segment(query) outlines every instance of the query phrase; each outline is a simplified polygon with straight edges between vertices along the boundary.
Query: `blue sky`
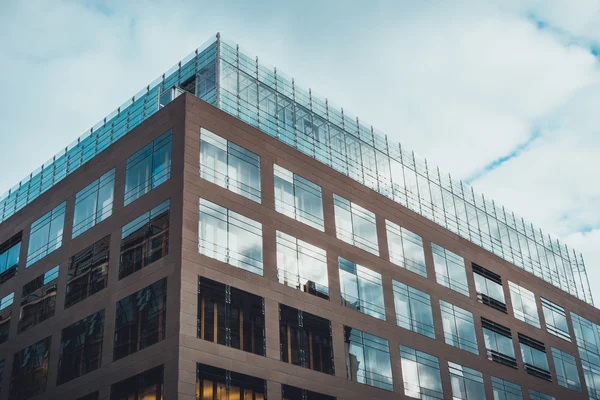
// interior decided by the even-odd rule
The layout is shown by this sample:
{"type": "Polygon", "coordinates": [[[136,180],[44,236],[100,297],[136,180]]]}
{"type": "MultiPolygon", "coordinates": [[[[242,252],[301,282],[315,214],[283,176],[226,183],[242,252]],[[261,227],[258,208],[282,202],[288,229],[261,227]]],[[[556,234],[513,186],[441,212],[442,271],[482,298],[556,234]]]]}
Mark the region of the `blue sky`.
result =
{"type": "MultiPolygon", "coordinates": [[[[3,152],[0,192],[4,192],[218,31],[262,60],[295,77],[301,86],[309,87],[349,110],[458,179],[467,180],[477,189],[583,253],[591,282],[600,279],[600,213],[600,187],[594,175],[600,166],[600,111],[600,4],[593,0],[564,1],[478,0],[417,2],[413,1],[221,1],[149,1],[52,1],[3,2],[0,6],[0,36],[9,39],[0,41],[0,81],[4,95],[0,97],[0,119],[4,122],[0,140],[3,152]]],[[[600,288],[593,296],[600,302],[600,288]]]]}

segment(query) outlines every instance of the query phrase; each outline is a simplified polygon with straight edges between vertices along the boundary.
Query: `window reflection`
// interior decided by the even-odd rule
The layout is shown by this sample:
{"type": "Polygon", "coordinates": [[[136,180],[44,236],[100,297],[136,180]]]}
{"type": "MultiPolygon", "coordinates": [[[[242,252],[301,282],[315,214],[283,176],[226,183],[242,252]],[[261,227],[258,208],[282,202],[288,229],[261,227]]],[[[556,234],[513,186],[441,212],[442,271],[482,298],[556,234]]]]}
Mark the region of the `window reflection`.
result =
{"type": "Polygon", "coordinates": [[[34,263],[53,251],[61,247],[62,243],[66,202],[64,202],[34,222],[31,226],[26,267],[30,266],[34,263]]]}
{"type": "Polygon", "coordinates": [[[573,355],[562,351],[556,348],[552,347],[551,350],[555,367],[558,383],[561,386],[577,391],[581,391],[581,384],[578,371],[576,359],[573,355]]]}
{"type": "Polygon", "coordinates": [[[396,314],[396,321],[398,326],[404,328],[431,338],[435,338],[435,334],[430,296],[424,292],[397,281],[393,280],[393,289],[396,314]]]}
{"type": "Polygon", "coordinates": [[[161,365],[116,383],[111,386],[111,391],[110,400],[163,400],[163,386],[164,378],[163,365],[161,365]]]}
{"type": "Polygon", "coordinates": [[[440,299],[440,305],[445,342],[447,344],[473,353],[478,355],[478,346],[473,318],[473,314],[470,312],[440,299]]]}
{"type": "MultiPolygon", "coordinates": [[[[600,326],[572,312],[571,317],[573,324],[576,342],[579,351],[585,382],[589,396],[593,399],[600,399],[600,326]]],[[[542,298],[542,301],[546,300],[542,298]]]]}
{"type": "Polygon", "coordinates": [[[0,245],[0,284],[5,282],[9,279],[16,275],[18,267],[20,254],[22,235],[22,231],[0,245]]]}
{"type": "Polygon", "coordinates": [[[102,176],[80,191],[76,195],[73,222],[72,239],[85,232],[112,215],[115,175],[115,169],[113,169],[102,176]]]}
{"type": "Polygon", "coordinates": [[[379,255],[377,231],[376,230],[376,221],[375,214],[354,203],[334,194],[335,221],[336,225],[336,234],[337,238],[373,254],[379,255]]]}
{"type": "Polygon", "coordinates": [[[341,295],[342,305],[379,319],[386,321],[381,274],[338,256],[340,277],[341,295]]]}
{"type": "Polygon", "coordinates": [[[12,314],[12,306],[14,302],[14,291],[4,297],[0,301],[0,343],[4,343],[8,339],[10,331],[10,325],[12,314]]]}
{"type": "Polygon", "coordinates": [[[550,372],[546,352],[545,345],[541,342],[520,333],[518,335],[520,348],[523,361],[525,365],[525,369],[528,374],[544,379],[548,381],[552,381],[552,376],[550,372]]]}
{"type": "Polygon", "coordinates": [[[440,371],[438,358],[432,355],[401,345],[400,348],[402,371],[404,386],[404,393],[406,396],[420,399],[444,399],[443,395],[440,371]]]}
{"type": "Polygon", "coordinates": [[[520,385],[504,380],[492,376],[491,381],[492,381],[492,385],[494,400],[522,400],[523,398],[522,390],[520,385]]]}
{"type": "Polygon", "coordinates": [[[261,202],[260,157],[244,148],[233,143],[201,127],[200,140],[200,175],[202,178],[259,203],[261,202]]]}
{"type": "Polygon", "coordinates": [[[199,280],[198,309],[198,338],[264,356],[265,352],[265,333],[264,300],[258,296],[200,276],[199,280]]]}
{"type": "Polygon", "coordinates": [[[500,276],[476,264],[472,263],[473,274],[477,293],[478,301],[507,314],[507,310],[502,283],[502,280],[500,276]]]}
{"type": "Polygon", "coordinates": [[[73,256],[70,261],[68,271],[65,304],[65,309],[104,289],[107,284],[110,236],[107,236],[73,256]]]}
{"type": "Polygon", "coordinates": [[[427,277],[425,258],[422,238],[406,229],[392,222],[386,220],[386,227],[390,261],[395,264],[407,269],[424,277],[427,277]]]}
{"type": "Polygon", "coordinates": [[[510,329],[486,319],[485,318],[481,318],[488,359],[516,369],[517,366],[512,339],[512,334],[510,329]]]}
{"type": "Polygon", "coordinates": [[[345,326],[344,329],[345,339],[346,361],[347,378],[353,381],[391,391],[393,391],[393,382],[389,349],[389,345],[387,340],[353,328],[345,326]]]}
{"type": "Polygon", "coordinates": [[[485,400],[486,396],[485,392],[483,374],[476,370],[448,361],[453,400],[485,400]]]}
{"type": "Polygon", "coordinates": [[[165,338],[166,324],[166,304],[167,278],[163,279],[135,293],[120,300],[116,305],[114,355],[115,361],[159,342],[165,338]]]}
{"type": "Polygon", "coordinates": [[[263,276],[262,224],[235,212],[204,199],[200,199],[199,206],[199,253],[248,271],[263,276]]]}
{"type": "Polygon", "coordinates": [[[197,364],[196,395],[196,400],[265,400],[266,396],[266,380],[206,365],[202,364],[197,364]]]}
{"type": "Polygon", "coordinates": [[[436,282],[466,296],[469,296],[469,290],[466,275],[466,271],[464,261],[462,257],[432,242],[432,249],[436,275],[436,282]]]}
{"type": "Polygon", "coordinates": [[[277,230],[277,262],[278,278],[279,282],[286,285],[329,300],[329,295],[326,251],[301,240],[295,238],[277,230]]]}
{"type": "Polygon", "coordinates": [[[49,365],[49,355],[50,351],[51,337],[49,336],[14,354],[11,378],[8,400],[24,400],[46,391],[49,365]]]}
{"type": "Polygon", "coordinates": [[[42,322],[54,316],[56,306],[57,284],[59,271],[59,267],[57,266],[44,274],[24,285],[22,291],[20,312],[18,326],[18,333],[21,333],[42,322]]]}
{"type": "Polygon", "coordinates": [[[62,330],[60,351],[58,367],[58,374],[57,385],[62,384],[99,368],[101,364],[104,328],[104,310],[99,311],[78,321],[62,330]]]}
{"type": "Polygon", "coordinates": [[[546,328],[548,332],[562,339],[570,342],[571,338],[568,325],[567,318],[564,308],[542,297],[541,300],[544,317],[546,324],[546,328]]]}
{"type": "Polygon", "coordinates": [[[122,227],[121,240],[121,251],[119,271],[119,279],[126,277],[160,259],[167,255],[168,251],[170,207],[170,201],[167,200],[122,227]]]}
{"type": "Polygon", "coordinates": [[[285,362],[332,375],[334,374],[333,361],[333,350],[330,321],[322,318],[284,305],[280,305],[279,313],[280,319],[280,328],[281,360],[285,362]]]}
{"type": "Polygon", "coordinates": [[[509,287],[514,314],[516,318],[540,329],[540,322],[534,293],[514,283],[509,281],[509,287]]]}
{"type": "Polygon", "coordinates": [[[124,198],[124,205],[127,205],[134,201],[166,181],[170,178],[171,170],[171,131],[168,131],[152,142],[128,158],[126,172],[124,198]]]}
{"type": "Polygon", "coordinates": [[[275,210],[319,230],[324,231],[323,207],[321,187],[296,174],[277,165],[274,165],[275,210]]]}

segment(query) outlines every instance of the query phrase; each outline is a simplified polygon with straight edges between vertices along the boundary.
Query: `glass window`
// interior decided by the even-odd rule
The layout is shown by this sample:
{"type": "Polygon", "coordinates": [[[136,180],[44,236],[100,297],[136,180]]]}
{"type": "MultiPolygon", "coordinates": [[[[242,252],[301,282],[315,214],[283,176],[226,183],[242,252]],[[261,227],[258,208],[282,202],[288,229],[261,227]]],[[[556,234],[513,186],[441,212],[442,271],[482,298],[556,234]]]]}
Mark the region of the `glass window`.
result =
{"type": "Polygon", "coordinates": [[[114,193],[115,169],[113,169],[80,191],[76,194],[73,223],[72,239],[85,232],[112,215],[114,193]]]}
{"type": "Polygon", "coordinates": [[[252,400],[265,400],[266,396],[266,381],[262,379],[202,364],[197,364],[196,395],[196,400],[231,400],[235,399],[252,400]]]}
{"type": "Polygon", "coordinates": [[[15,353],[13,357],[13,362],[10,386],[8,400],[24,400],[46,391],[49,366],[49,358],[51,341],[51,337],[49,336],[15,353]]]}
{"type": "Polygon", "coordinates": [[[386,227],[390,262],[405,268],[410,271],[418,274],[424,277],[427,277],[425,258],[423,243],[421,236],[417,235],[402,227],[390,221],[386,220],[386,227]]]}
{"type": "Polygon", "coordinates": [[[581,317],[574,313],[571,314],[575,336],[581,360],[584,378],[588,390],[588,394],[591,399],[600,399],[600,327],[596,324],[586,319],[581,317]]]}
{"type": "Polygon", "coordinates": [[[431,302],[429,294],[397,281],[393,279],[393,291],[397,325],[404,328],[431,338],[435,338],[435,333],[432,313],[431,302]]]}
{"type": "Polygon", "coordinates": [[[119,279],[126,277],[162,258],[168,254],[170,206],[170,201],[167,200],[122,227],[121,240],[121,249],[119,271],[119,279]]]}
{"type": "Polygon", "coordinates": [[[170,177],[171,171],[171,131],[169,131],[147,145],[127,159],[126,176],[125,180],[124,201],[125,206],[167,181],[170,177]]]}
{"type": "Polygon", "coordinates": [[[481,318],[483,329],[485,345],[486,345],[488,359],[509,366],[513,368],[517,368],[517,366],[512,339],[512,334],[510,329],[498,324],[484,318],[481,318]]]}
{"type": "Polygon", "coordinates": [[[409,397],[427,400],[428,399],[444,399],[438,358],[432,355],[401,345],[400,348],[402,371],[404,386],[404,394],[409,397]]]}
{"type": "Polygon", "coordinates": [[[532,389],[529,389],[529,396],[530,400],[555,400],[555,397],[536,391],[532,389]]]}
{"type": "Polygon", "coordinates": [[[466,296],[469,296],[469,290],[466,275],[466,270],[463,258],[456,254],[451,252],[432,242],[432,249],[436,275],[436,281],[440,284],[466,296]]]}
{"type": "Polygon", "coordinates": [[[329,299],[327,263],[326,251],[301,240],[295,238],[277,230],[277,262],[278,278],[279,282],[286,285],[317,296],[322,298],[329,299]]]}
{"type": "Polygon", "coordinates": [[[158,366],[111,385],[110,400],[163,400],[163,384],[164,380],[163,373],[163,365],[158,366]]]}
{"type": "Polygon", "coordinates": [[[376,221],[375,214],[354,203],[334,194],[335,221],[336,225],[336,235],[338,239],[353,245],[373,254],[379,255],[377,230],[376,229],[376,221]]]}
{"type": "Polygon", "coordinates": [[[516,318],[540,329],[540,322],[534,293],[514,283],[509,281],[509,287],[514,315],[516,318]]]}
{"type": "Polygon", "coordinates": [[[56,266],[42,275],[24,285],[22,291],[20,311],[18,326],[18,333],[21,333],[42,322],[54,316],[56,307],[57,281],[60,267],[56,266]]]}
{"type": "Polygon", "coordinates": [[[200,199],[199,206],[199,253],[253,273],[263,276],[262,224],[235,212],[204,199],[200,199]]]}
{"type": "Polygon", "coordinates": [[[581,385],[576,360],[574,356],[566,352],[564,352],[556,348],[552,347],[551,350],[555,367],[557,378],[559,385],[576,391],[581,391],[581,385]]]}
{"type": "Polygon", "coordinates": [[[10,331],[10,323],[12,315],[12,307],[14,300],[14,291],[0,300],[0,343],[4,343],[8,339],[10,331]]]}
{"type": "Polygon", "coordinates": [[[61,247],[62,243],[66,202],[64,202],[34,222],[31,226],[26,267],[30,266],[37,261],[41,259],[53,251],[61,247]]]}
{"type": "Polygon", "coordinates": [[[16,275],[18,267],[20,255],[22,231],[0,245],[0,284],[5,282],[9,279],[16,275]]]}
{"type": "Polygon", "coordinates": [[[205,179],[220,186],[254,201],[261,203],[261,186],[260,163],[260,156],[257,155],[201,127],[200,142],[200,176],[205,179]]]}
{"type": "Polygon", "coordinates": [[[199,280],[198,307],[198,338],[264,356],[265,352],[265,332],[264,299],[258,296],[200,276],[199,280]]]}
{"type": "Polygon", "coordinates": [[[282,384],[282,399],[285,400],[336,400],[336,398],[331,396],[326,395],[308,390],[295,387],[288,385],[282,384]]]}
{"type": "Polygon", "coordinates": [[[387,340],[353,328],[345,326],[345,339],[346,361],[347,378],[353,381],[391,391],[393,391],[393,381],[389,348],[389,345],[387,340]]]}
{"type": "Polygon", "coordinates": [[[280,328],[281,360],[287,363],[296,365],[332,375],[334,374],[333,354],[333,350],[330,321],[325,319],[281,304],[279,310],[280,328]]]}
{"type": "Polygon", "coordinates": [[[492,385],[494,400],[523,400],[523,396],[521,386],[511,382],[497,378],[492,376],[491,381],[492,381],[492,385]]]}
{"type": "Polygon", "coordinates": [[[473,273],[478,301],[489,306],[505,313],[507,313],[507,309],[504,294],[501,277],[498,275],[476,264],[472,263],[473,273]]]}
{"type": "Polygon", "coordinates": [[[520,348],[523,361],[525,365],[525,369],[528,374],[544,379],[548,381],[552,381],[552,377],[550,370],[546,353],[545,346],[543,343],[520,333],[518,335],[520,348]]]}
{"type": "Polygon", "coordinates": [[[341,302],[343,306],[356,310],[360,312],[385,321],[386,321],[384,300],[381,274],[343,258],[338,258],[340,277],[341,302]]]}
{"type": "Polygon", "coordinates": [[[452,391],[453,400],[486,400],[484,381],[482,373],[476,370],[448,361],[452,391]]]}
{"type": "Polygon", "coordinates": [[[274,166],[275,206],[276,211],[306,224],[321,231],[324,231],[323,206],[321,187],[302,177],[275,164],[274,166]]]}
{"type": "Polygon", "coordinates": [[[440,305],[445,341],[446,344],[468,351],[474,354],[478,354],[478,345],[472,313],[459,307],[444,301],[440,299],[440,305]]]}
{"type": "Polygon", "coordinates": [[[571,338],[568,325],[567,318],[564,308],[542,297],[541,300],[544,317],[546,324],[547,331],[552,334],[560,338],[570,342],[571,338]]]}
{"type": "Polygon", "coordinates": [[[75,304],[104,289],[107,284],[108,267],[109,257],[110,236],[107,236],[71,257],[68,271],[65,304],[65,309],[75,304]]]}
{"type": "Polygon", "coordinates": [[[58,375],[57,384],[59,385],[86,374],[100,368],[102,355],[104,326],[104,310],[99,311],[78,321],[62,330],[60,351],[58,367],[58,375]]]}
{"type": "Polygon", "coordinates": [[[120,300],[116,305],[114,356],[115,361],[159,342],[165,338],[166,322],[166,306],[167,278],[163,279],[120,300]]]}

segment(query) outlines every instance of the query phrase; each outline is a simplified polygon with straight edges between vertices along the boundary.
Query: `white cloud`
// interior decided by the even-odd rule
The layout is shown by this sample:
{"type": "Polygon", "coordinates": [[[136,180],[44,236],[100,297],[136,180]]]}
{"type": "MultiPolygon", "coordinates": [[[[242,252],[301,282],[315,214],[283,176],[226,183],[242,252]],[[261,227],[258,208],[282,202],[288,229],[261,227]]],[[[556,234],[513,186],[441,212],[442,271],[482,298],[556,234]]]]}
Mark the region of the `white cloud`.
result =
{"type": "MultiPolygon", "coordinates": [[[[600,102],[600,67],[586,46],[600,43],[599,7],[596,1],[458,1],[430,3],[387,1],[365,2],[324,2],[281,3],[155,1],[141,4],[107,1],[92,9],[74,2],[6,2],[0,6],[0,36],[11,39],[0,41],[0,81],[4,94],[0,99],[0,118],[3,122],[0,144],[3,154],[0,192],[6,190],[219,30],[273,66],[295,76],[301,85],[312,87],[359,116],[457,178],[467,178],[528,140],[536,128],[542,134],[529,148],[476,181],[475,188],[573,245],[589,251],[593,260],[600,261],[593,246],[600,220],[595,210],[600,194],[593,175],[598,169],[597,107],[600,102]],[[533,18],[548,24],[548,29],[538,29],[533,18]]],[[[596,262],[586,262],[592,276],[596,262]]]]}

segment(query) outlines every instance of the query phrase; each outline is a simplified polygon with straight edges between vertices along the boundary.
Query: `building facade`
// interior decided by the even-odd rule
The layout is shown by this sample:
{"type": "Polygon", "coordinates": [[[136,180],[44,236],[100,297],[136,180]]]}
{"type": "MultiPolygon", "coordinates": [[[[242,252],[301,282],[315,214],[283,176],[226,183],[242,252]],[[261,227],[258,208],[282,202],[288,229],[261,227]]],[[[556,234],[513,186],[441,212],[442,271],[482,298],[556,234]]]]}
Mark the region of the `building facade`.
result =
{"type": "Polygon", "coordinates": [[[266,68],[217,36],[162,76],[1,198],[0,205],[0,399],[220,399],[268,400],[395,399],[600,399],[600,313],[594,309],[582,257],[470,188],[440,173],[341,109],[296,86],[293,80],[266,68]]]}

